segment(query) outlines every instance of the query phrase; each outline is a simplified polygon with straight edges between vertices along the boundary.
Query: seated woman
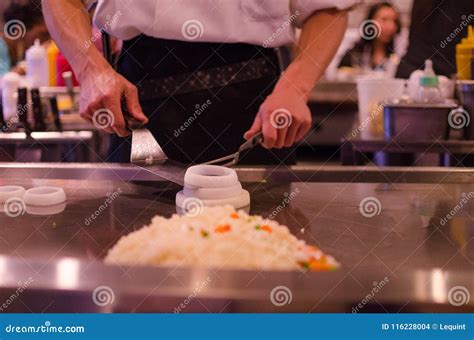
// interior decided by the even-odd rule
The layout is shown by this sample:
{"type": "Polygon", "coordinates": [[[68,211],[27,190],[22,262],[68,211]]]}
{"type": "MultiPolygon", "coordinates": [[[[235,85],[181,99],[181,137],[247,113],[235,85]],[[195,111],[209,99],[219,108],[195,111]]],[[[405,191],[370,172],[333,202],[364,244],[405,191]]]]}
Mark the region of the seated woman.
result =
{"type": "Polygon", "coordinates": [[[385,70],[385,66],[388,59],[394,52],[394,39],[401,29],[401,25],[398,12],[393,5],[387,2],[374,4],[370,9],[367,18],[362,24],[360,30],[361,34],[361,38],[355,45],[355,46],[346,53],[341,60],[339,67],[347,67],[358,68],[364,70],[385,70]]]}
{"type": "Polygon", "coordinates": [[[13,1],[6,9],[3,16],[4,22],[4,28],[0,34],[0,77],[12,69],[21,73],[21,68],[15,68],[18,62],[24,59],[24,55],[27,48],[33,44],[35,39],[40,39],[41,43],[50,39],[50,35],[44,22],[41,10],[41,4],[39,0],[30,0],[21,2],[13,1]]]}

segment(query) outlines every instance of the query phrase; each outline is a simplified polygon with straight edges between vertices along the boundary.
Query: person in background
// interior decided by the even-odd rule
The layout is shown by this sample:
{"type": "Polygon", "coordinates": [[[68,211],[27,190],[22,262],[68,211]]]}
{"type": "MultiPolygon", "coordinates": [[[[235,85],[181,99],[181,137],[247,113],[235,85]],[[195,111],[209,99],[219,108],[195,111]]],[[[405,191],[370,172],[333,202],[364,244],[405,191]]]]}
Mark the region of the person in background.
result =
{"type": "Polygon", "coordinates": [[[474,0],[446,0],[442,1],[424,0],[414,0],[411,16],[411,22],[409,42],[407,52],[402,58],[397,71],[396,77],[408,79],[413,71],[424,68],[425,59],[431,59],[433,62],[434,70],[437,75],[443,75],[449,77],[456,73],[455,50],[456,46],[467,33],[467,26],[474,23],[474,0]]]}
{"type": "Polygon", "coordinates": [[[12,1],[3,14],[4,28],[0,33],[0,76],[12,70],[23,74],[22,68],[17,65],[19,61],[23,60],[26,49],[34,43],[35,39],[39,39],[42,43],[49,40],[50,36],[44,21],[41,9],[41,2],[38,0],[30,0],[26,1],[12,1]]]}
{"type": "Polygon", "coordinates": [[[344,67],[359,68],[365,70],[384,70],[387,61],[390,55],[394,53],[394,39],[401,29],[401,25],[397,9],[390,2],[381,2],[370,7],[366,20],[364,21],[360,31],[364,33],[361,38],[343,57],[338,68],[344,67]]]}

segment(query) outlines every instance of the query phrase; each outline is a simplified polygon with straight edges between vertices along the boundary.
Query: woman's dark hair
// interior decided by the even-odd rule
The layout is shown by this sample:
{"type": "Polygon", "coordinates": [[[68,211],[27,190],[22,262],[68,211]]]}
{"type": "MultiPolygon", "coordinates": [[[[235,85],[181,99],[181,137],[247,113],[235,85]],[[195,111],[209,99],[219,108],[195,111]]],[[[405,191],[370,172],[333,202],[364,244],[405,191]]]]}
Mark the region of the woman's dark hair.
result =
{"type": "MultiPolygon", "coordinates": [[[[371,21],[374,19],[378,11],[383,8],[390,8],[397,12],[398,12],[396,8],[389,2],[382,2],[373,5],[369,9],[366,20],[364,22],[365,27],[361,27],[361,31],[365,32],[371,29],[366,26],[372,25],[371,21]]],[[[374,37],[364,36],[364,34],[354,48],[357,49],[363,50],[366,46],[373,45],[376,39],[372,39],[374,37]]],[[[388,56],[394,52],[394,37],[390,42],[385,45],[385,54],[388,56]]],[[[401,30],[401,24],[399,16],[396,21],[397,27],[397,35],[401,30]]]]}
{"type": "Polygon", "coordinates": [[[4,22],[6,23],[12,20],[20,20],[24,24],[26,29],[28,30],[35,26],[35,25],[40,24],[44,21],[41,8],[41,0],[30,0],[24,1],[12,0],[10,5],[5,9],[3,16],[4,22]]]}

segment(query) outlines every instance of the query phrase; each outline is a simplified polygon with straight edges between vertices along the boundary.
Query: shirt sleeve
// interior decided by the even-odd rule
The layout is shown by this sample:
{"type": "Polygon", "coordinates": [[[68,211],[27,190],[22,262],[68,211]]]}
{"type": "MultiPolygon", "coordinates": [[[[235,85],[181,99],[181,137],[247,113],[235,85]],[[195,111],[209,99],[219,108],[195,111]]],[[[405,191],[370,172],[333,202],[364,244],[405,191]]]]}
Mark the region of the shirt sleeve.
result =
{"type": "Polygon", "coordinates": [[[11,63],[8,51],[8,48],[5,42],[1,37],[0,39],[0,76],[2,76],[9,71],[11,67],[11,63]]]}
{"type": "Polygon", "coordinates": [[[319,10],[328,9],[332,8],[341,10],[349,8],[353,6],[362,2],[361,0],[290,0],[290,4],[291,12],[296,16],[296,20],[294,22],[297,27],[301,27],[306,20],[315,12],[319,10]]]}

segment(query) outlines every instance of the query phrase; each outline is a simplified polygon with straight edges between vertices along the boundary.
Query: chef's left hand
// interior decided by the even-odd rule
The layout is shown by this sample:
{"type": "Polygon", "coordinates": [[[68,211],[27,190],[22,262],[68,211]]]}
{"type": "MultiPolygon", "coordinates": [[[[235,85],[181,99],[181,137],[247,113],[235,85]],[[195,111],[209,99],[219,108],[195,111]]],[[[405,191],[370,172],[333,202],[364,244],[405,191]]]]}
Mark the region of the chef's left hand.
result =
{"type": "Polygon", "coordinates": [[[258,132],[262,131],[263,135],[263,145],[267,148],[276,148],[289,147],[302,139],[311,128],[312,119],[310,110],[307,104],[307,97],[295,89],[289,88],[283,88],[279,89],[277,86],[273,93],[267,97],[263,104],[261,105],[251,128],[244,134],[244,138],[248,140],[254,136],[258,132]]]}

